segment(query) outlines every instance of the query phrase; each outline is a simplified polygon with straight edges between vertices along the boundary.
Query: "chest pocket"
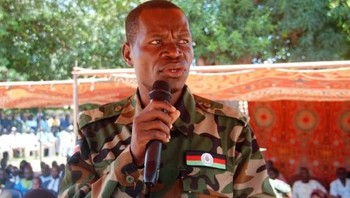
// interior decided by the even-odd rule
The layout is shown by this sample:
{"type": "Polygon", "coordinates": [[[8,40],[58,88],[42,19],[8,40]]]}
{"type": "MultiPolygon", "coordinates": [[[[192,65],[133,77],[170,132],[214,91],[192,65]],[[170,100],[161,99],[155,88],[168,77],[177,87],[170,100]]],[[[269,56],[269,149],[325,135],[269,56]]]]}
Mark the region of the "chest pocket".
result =
{"type": "Polygon", "coordinates": [[[218,197],[233,197],[233,173],[229,171],[214,168],[206,167],[188,167],[187,170],[181,171],[181,176],[183,187],[184,192],[188,193],[203,194],[210,195],[218,197]]]}

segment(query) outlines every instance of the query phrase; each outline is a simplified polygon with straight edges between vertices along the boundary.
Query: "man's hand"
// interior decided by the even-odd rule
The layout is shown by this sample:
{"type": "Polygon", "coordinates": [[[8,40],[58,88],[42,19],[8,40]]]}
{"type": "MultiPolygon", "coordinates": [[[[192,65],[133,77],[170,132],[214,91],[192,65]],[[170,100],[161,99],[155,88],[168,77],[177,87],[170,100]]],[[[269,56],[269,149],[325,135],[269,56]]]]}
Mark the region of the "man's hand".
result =
{"type": "Polygon", "coordinates": [[[134,118],[133,122],[131,142],[131,152],[137,166],[143,165],[147,143],[151,140],[158,140],[164,143],[170,142],[170,130],[172,127],[172,125],[177,119],[180,115],[180,112],[176,108],[166,101],[162,101],[152,100],[143,110],[139,115],[134,118]]]}

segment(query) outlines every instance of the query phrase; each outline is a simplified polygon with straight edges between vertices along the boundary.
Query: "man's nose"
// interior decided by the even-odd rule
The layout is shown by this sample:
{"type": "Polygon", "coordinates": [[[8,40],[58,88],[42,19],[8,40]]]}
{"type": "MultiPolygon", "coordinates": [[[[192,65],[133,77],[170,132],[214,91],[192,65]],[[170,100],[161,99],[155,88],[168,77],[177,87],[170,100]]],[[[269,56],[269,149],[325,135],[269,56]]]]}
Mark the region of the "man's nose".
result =
{"type": "Polygon", "coordinates": [[[164,55],[169,57],[172,58],[176,58],[182,55],[182,53],[179,47],[176,42],[169,42],[165,44],[164,49],[164,55]]]}

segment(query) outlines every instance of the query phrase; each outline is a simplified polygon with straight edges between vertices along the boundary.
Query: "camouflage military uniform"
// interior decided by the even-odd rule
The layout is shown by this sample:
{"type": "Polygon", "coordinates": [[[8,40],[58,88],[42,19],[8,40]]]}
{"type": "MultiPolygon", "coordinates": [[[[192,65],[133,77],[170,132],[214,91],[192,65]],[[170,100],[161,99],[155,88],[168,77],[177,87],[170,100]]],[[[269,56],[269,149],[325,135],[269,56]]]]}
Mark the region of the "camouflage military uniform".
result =
{"type": "Polygon", "coordinates": [[[146,188],[143,183],[143,169],[134,165],[129,148],[133,117],[141,111],[141,107],[137,94],[122,101],[105,105],[97,109],[83,112],[79,119],[79,135],[78,140],[80,149],[68,160],[65,176],[61,186],[60,197],[142,197],[146,196],[153,197],[271,197],[273,191],[269,183],[263,158],[251,129],[247,123],[247,118],[232,108],[194,95],[186,88],[182,98],[175,106],[182,114],[173,125],[170,142],[163,146],[161,158],[161,166],[158,183],[154,187],[146,188]]]}

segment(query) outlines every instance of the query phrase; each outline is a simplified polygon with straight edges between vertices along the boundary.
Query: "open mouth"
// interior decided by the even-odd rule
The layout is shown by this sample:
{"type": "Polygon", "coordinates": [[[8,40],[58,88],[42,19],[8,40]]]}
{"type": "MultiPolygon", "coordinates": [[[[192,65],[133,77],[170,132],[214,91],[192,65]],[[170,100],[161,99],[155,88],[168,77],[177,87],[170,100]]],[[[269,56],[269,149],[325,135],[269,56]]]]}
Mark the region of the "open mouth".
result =
{"type": "Polygon", "coordinates": [[[164,70],[163,69],[163,73],[167,76],[174,78],[183,76],[183,75],[185,71],[183,68],[169,68],[164,70]]]}

